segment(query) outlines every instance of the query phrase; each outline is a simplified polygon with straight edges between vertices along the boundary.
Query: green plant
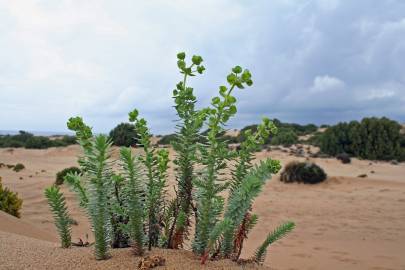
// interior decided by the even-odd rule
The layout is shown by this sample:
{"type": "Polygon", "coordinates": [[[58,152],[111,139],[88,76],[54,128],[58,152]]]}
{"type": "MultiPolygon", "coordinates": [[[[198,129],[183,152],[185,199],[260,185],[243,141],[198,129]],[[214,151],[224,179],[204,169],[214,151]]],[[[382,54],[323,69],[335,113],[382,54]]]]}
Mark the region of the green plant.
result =
{"type": "Polygon", "coordinates": [[[300,182],[308,184],[315,184],[326,180],[327,176],[323,169],[314,163],[306,162],[297,162],[293,161],[286,165],[283,171],[280,176],[280,181],[287,183],[296,182],[300,182]]]}
{"type": "Polygon", "coordinates": [[[134,127],[139,133],[139,140],[143,148],[145,155],[139,158],[146,168],[147,185],[146,188],[146,205],[148,228],[148,247],[150,251],[152,247],[156,247],[159,245],[160,231],[161,233],[160,222],[164,208],[164,200],[165,198],[164,189],[166,185],[166,173],[168,166],[169,159],[167,150],[162,149],[157,151],[155,147],[152,146],[150,141],[151,135],[147,126],[146,120],[142,118],[138,118],[138,111],[135,110],[129,113],[129,118],[130,122],[134,122],[134,127]]]}
{"type": "Polygon", "coordinates": [[[21,170],[25,169],[25,166],[23,164],[19,163],[17,163],[13,168],[14,171],[17,172],[21,171],[21,170]]]}
{"type": "Polygon", "coordinates": [[[128,226],[129,237],[133,240],[133,246],[135,254],[139,255],[143,255],[144,233],[143,229],[144,215],[144,207],[143,202],[141,196],[143,190],[140,173],[141,169],[136,159],[132,154],[130,148],[122,148],[120,152],[121,156],[121,163],[124,170],[124,177],[128,182],[127,196],[128,214],[129,219],[128,226]]]}
{"type": "Polygon", "coordinates": [[[13,147],[17,148],[20,147],[24,147],[28,149],[43,149],[51,147],[58,147],[70,145],[75,143],[75,138],[72,136],[64,136],[61,138],[55,138],[51,139],[47,137],[41,136],[35,136],[28,132],[23,131],[19,131],[19,134],[15,135],[0,135],[0,147],[13,147]]]}
{"type": "Polygon", "coordinates": [[[70,173],[75,173],[80,174],[81,172],[80,168],[72,166],[73,167],[70,167],[66,168],[61,171],[59,171],[56,175],[55,185],[62,185],[64,183],[64,179],[67,174],[70,173]]]}
{"type": "Polygon", "coordinates": [[[121,146],[125,146],[127,147],[136,145],[138,141],[138,137],[137,133],[132,124],[128,123],[120,123],[120,124],[110,131],[109,135],[114,145],[121,146]]]}
{"type": "Polygon", "coordinates": [[[361,122],[353,121],[349,123],[340,123],[327,129],[323,134],[320,141],[320,147],[322,152],[334,156],[341,153],[346,153],[353,156],[365,159],[378,160],[386,160],[401,159],[401,153],[403,148],[401,148],[401,133],[400,135],[401,126],[396,122],[387,118],[376,118],[364,118],[361,122]]]}
{"type": "Polygon", "coordinates": [[[160,138],[158,142],[159,145],[169,145],[173,143],[176,139],[177,135],[175,134],[167,134],[169,135],[165,135],[160,138]]]}
{"type": "Polygon", "coordinates": [[[270,143],[273,145],[278,145],[289,146],[293,144],[297,144],[298,142],[298,137],[296,133],[292,130],[288,129],[281,129],[275,136],[271,138],[270,143]]]}
{"type": "Polygon", "coordinates": [[[255,132],[245,129],[244,134],[245,139],[241,144],[235,155],[236,164],[232,171],[232,178],[230,182],[230,188],[227,208],[224,217],[230,219],[231,225],[224,233],[224,237],[222,247],[222,255],[226,257],[231,257],[238,259],[241,253],[244,240],[249,232],[255,224],[255,220],[257,220],[257,216],[250,213],[251,204],[253,200],[257,195],[265,181],[273,174],[278,172],[280,168],[279,162],[270,159],[260,163],[260,167],[252,168],[253,153],[262,145],[263,145],[270,134],[277,134],[277,129],[271,120],[264,118],[262,123],[254,128],[255,132]]]}
{"type": "Polygon", "coordinates": [[[187,86],[187,79],[196,75],[204,72],[205,68],[202,64],[203,60],[201,56],[192,56],[192,63],[187,66],[184,52],[177,55],[178,62],[177,63],[179,70],[183,77],[181,81],[176,85],[176,89],[173,90],[173,96],[177,115],[179,119],[179,123],[176,127],[176,133],[171,142],[177,154],[174,163],[178,167],[176,176],[178,195],[173,203],[171,224],[168,224],[169,227],[166,246],[172,248],[178,248],[182,246],[185,237],[188,233],[188,229],[190,225],[190,220],[193,197],[192,199],[193,182],[195,179],[195,173],[194,166],[197,161],[197,148],[202,136],[199,133],[206,118],[206,110],[197,110],[195,106],[196,98],[191,87],[187,86]]]}
{"type": "Polygon", "coordinates": [[[336,159],[340,160],[343,164],[347,164],[351,163],[351,159],[349,155],[346,153],[343,153],[336,155],[336,159]]]}
{"type": "MultiPolygon", "coordinates": [[[[187,83],[188,78],[204,72],[203,59],[199,56],[193,56],[189,65],[185,62],[186,53],[178,53],[177,64],[183,79],[177,84],[173,94],[178,120],[175,134],[169,139],[176,153],[173,163],[177,183],[174,198],[170,199],[166,196],[167,174],[169,163],[169,154],[167,150],[157,148],[151,144],[151,135],[145,119],[139,117],[138,111],[134,110],[129,113],[129,120],[137,133],[138,142],[142,147],[142,154],[134,156],[129,148],[121,148],[119,167],[115,166],[113,171],[111,164],[115,163],[110,156],[110,143],[104,135],[93,136],[90,126],[85,125],[80,117],[71,118],[68,123],[68,128],[76,132],[76,137],[83,151],[83,155],[79,159],[81,173],[68,173],[65,180],[78,196],[81,206],[86,209],[94,229],[96,245],[96,259],[106,259],[108,247],[121,233],[129,237],[136,254],[141,255],[145,249],[154,247],[181,248],[185,240],[190,238],[189,228],[194,217],[195,231],[191,240],[193,251],[200,256],[203,264],[208,258],[231,258],[238,261],[247,234],[257,222],[258,218],[251,210],[253,202],[260,192],[264,184],[272,175],[280,170],[280,161],[269,159],[262,161],[256,166],[252,165],[253,155],[277,130],[273,122],[266,118],[252,130],[243,131],[244,140],[236,151],[227,147],[228,139],[225,134],[225,127],[229,119],[237,113],[236,100],[233,91],[253,84],[249,71],[238,66],[233,68],[227,78],[228,86],[219,86],[219,96],[213,98],[209,107],[196,109],[196,97],[187,83]],[[228,192],[228,200],[226,205],[223,193],[228,192]],[[223,174],[231,168],[232,175],[223,174]],[[206,127],[205,131],[201,132],[202,127],[206,127]]],[[[270,243],[281,237],[275,236],[261,247],[261,257],[270,243]]]]}
{"type": "Polygon", "coordinates": [[[61,240],[61,244],[62,248],[69,248],[71,245],[71,219],[69,215],[63,194],[60,192],[59,188],[55,186],[50,187],[45,189],[45,195],[48,200],[48,203],[50,207],[54,217],[56,226],[61,240]]]}
{"type": "Polygon", "coordinates": [[[20,211],[22,206],[23,200],[19,198],[17,193],[11,191],[7,188],[4,188],[2,183],[2,179],[0,176],[0,210],[5,212],[18,218],[20,218],[20,211]]]}
{"type": "Polygon", "coordinates": [[[233,252],[237,257],[240,255],[241,247],[233,245],[242,244],[243,239],[237,239],[233,237],[238,234],[238,229],[242,226],[244,226],[243,222],[247,222],[245,219],[248,212],[251,208],[253,201],[259,194],[266,180],[270,178],[271,174],[277,173],[280,168],[280,162],[268,159],[264,161],[261,161],[259,165],[250,169],[230,195],[227,208],[224,215],[224,219],[228,219],[229,223],[224,232],[224,237],[221,248],[222,253],[225,257],[229,257],[233,252]]]}
{"type": "Polygon", "coordinates": [[[111,211],[109,201],[112,195],[113,187],[111,166],[109,162],[111,142],[105,135],[97,135],[93,137],[91,128],[86,125],[80,117],[70,118],[68,124],[68,128],[76,132],[76,136],[84,152],[84,156],[79,159],[83,175],[69,173],[65,179],[70,183],[75,191],[78,191],[81,204],[85,207],[90,218],[94,233],[95,241],[95,253],[96,259],[101,260],[109,257],[108,249],[110,244],[112,228],[111,221],[111,211]]]}
{"type": "Polygon", "coordinates": [[[254,260],[258,263],[263,263],[266,255],[266,251],[268,247],[269,246],[276,241],[282,238],[287,234],[294,229],[295,225],[295,223],[291,222],[286,222],[275,229],[273,232],[269,233],[265,240],[262,244],[256,251],[254,256],[254,260]]]}
{"type": "Polygon", "coordinates": [[[198,254],[203,254],[206,250],[209,239],[209,233],[213,230],[224,207],[224,199],[219,193],[227,189],[227,184],[222,181],[218,178],[221,169],[226,168],[226,161],[232,159],[232,154],[228,149],[226,143],[219,141],[218,137],[223,130],[225,125],[231,117],[235,115],[237,111],[235,104],[237,99],[231,94],[235,88],[243,89],[246,85],[248,86],[252,85],[251,75],[248,70],[242,71],[242,67],[236,66],[227,77],[229,86],[220,86],[219,91],[220,97],[214,97],[211,102],[211,107],[206,109],[206,113],[208,121],[207,125],[209,130],[207,136],[207,145],[200,148],[201,153],[201,162],[205,167],[202,173],[202,177],[194,181],[196,188],[196,201],[197,207],[196,230],[193,245],[193,250],[198,254]]]}

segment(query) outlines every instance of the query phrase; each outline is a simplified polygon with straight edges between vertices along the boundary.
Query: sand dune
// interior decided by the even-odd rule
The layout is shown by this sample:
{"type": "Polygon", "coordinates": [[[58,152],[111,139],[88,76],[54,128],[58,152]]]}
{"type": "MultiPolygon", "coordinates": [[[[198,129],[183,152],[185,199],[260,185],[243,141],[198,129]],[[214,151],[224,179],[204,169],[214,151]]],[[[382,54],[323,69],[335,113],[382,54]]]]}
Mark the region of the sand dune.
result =
{"type": "Polygon", "coordinates": [[[58,241],[58,239],[44,230],[38,228],[34,225],[19,219],[4,212],[0,211],[0,231],[3,232],[16,234],[25,236],[33,238],[44,241],[54,242],[54,243],[58,241]]]}
{"type": "MultiPolygon", "coordinates": [[[[334,159],[311,159],[325,169],[329,177],[326,182],[314,186],[280,183],[277,176],[267,183],[262,193],[254,204],[254,212],[259,215],[259,223],[252,232],[245,246],[243,256],[248,257],[261,242],[266,234],[281,222],[287,220],[294,220],[298,227],[290,235],[270,248],[265,263],[275,270],[294,269],[328,269],[335,270],[346,269],[401,270],[405,269],[405,258],[402,251],[405,243],[405,164],[393,165],[387,162],[377,162],[353,159],[351,164],[342,164],[334,159]],[[358,178],[358,174],[367,174],[368,178],[358,178]]],[[[80,152],[78,146],[70,146],[65,148],[54,148],[43,150],[16,149],[12,151],[0,148],[0,162],[11,164],[22,162],[27,168],[19,173],[4,168],[0,169],[4,184],[19,193],[24,200],[21,220],[48,232],[48,239],[40,238],[51,241],[57,237],[52,217],[43,194],[43,189],[54,182],[56,172],[66,167],[76,165],[76,155],[80,152]]],[[[87,219],[75,200],[73,194],[63,187],[72,216],[78,221],[79,225],[73,227],[73,237],[76,242],[78,237],[84,238],[87,233],[91,236],[90,226],[87,219]]],[[[281,160],[283,165],[292,160],[303,160],[280,150],[270,152],[264,151],[257,153],[257,160],[270,156],[281,160]]],[[[91,250],[84,249],[75,263],[79,264],[92,259],[91,250]]],[[[122,256],[127,257],[131,266],[135,259],[126,251],[113,251],[121,255],[111,260],[112,264],[122,256]]],[[[52,243],[48,243],[54,255],[60,252],[52,243]]],[[[173,184],[173,171],[170,170],[171,182],[173,184]]],[[[76,248],[67,252],[75,255],[76,248]]],[[[1,215],[0,224],[5,220],[1,215]]],[[[0,254],[0,260],[4,260],[4,256],[0,254]]]]}
{"type": "MultiPolygon", "coordinates": [[[[136,269],[140,258],[133,255],[130,249],[115,249],[111,251],[111,258],[103,261],[95,261],[92,248],[81,248],[77,247],[68,249],[62,249],[53,243],[19,235],[0,231],[0,269],[9,270],[42,269],[88,269],[97,270],[112,269],[119,270],[136,269]]],[[[197,258],[190,252],[182,250],[164,250],[154,249],[148,255],[159,255],[165,258],[166,262],[165,266],[159,267],[154,269],[182,270],[199,269],[222,269],[242,269],[240,266],[228,260],[214,261],[216,262],[209,261],[206,265],[202,266],[197,258]]],[[[249,264],[249,266],[243,269],[268,269],[249,264]]]]}

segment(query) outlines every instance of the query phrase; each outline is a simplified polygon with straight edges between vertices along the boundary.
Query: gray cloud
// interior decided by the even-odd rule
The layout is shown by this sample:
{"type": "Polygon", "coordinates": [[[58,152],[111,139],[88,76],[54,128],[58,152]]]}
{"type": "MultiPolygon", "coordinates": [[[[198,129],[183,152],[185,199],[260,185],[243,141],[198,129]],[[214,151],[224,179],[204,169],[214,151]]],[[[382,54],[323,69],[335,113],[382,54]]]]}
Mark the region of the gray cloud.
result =
{"type": "Polygon", "coordinates": [[[52,1],[11,1],[0,2],[0,100],[2,129],[65,130],[66,119],[70,116],[80,114],[98,131],[107,131],[121,121],[126,121],[128,111],[136,106],[148,120],[155,133],[170,132],[175,115],[172,108],[171,91],[180,77],[176,69],[175,54],[180,50],[203,55],[207,69],[206,74],[190,81],[200,99],[200,106],[208,104],[210,97],[215,94],[219,85],[224,83],[229,68],[236,64],[248,67],[254,75],[254,87],[238,92],[240,108],[238,117],[231,122],[231,126],[238,127],[258,121],[264,115],[297,122],[331,123],[342,120],[358,119],[365,116],[388,116],[405,122],[405,70],[402,63],[405,58],[405,2],[400,0],[368,1],[364,0],[354,1],[325,0],[299,1],[288,0],[243,2],[227,1],[206,1],[202,4],[190,1],[150,1],[136,4],[132,1],[123,1],[119,4],[106,1],[87,1],[81,2],[61,1],[56,4],[52,1]]]}

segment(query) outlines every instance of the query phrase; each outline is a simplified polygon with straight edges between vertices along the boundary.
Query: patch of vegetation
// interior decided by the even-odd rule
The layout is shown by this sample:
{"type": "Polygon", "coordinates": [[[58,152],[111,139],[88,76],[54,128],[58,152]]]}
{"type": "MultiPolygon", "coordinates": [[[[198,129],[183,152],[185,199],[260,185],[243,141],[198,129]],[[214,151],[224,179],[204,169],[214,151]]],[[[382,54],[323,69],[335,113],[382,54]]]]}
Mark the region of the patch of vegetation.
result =
{"type": "Polygon", "coordinates": [[[167,134],[169,135],[164,135],[159,139],[158,144],[161,145],[169,145],[176,140],[176,134],[167,134]]]}
{"type": "Polygon", "coordinates": [[[23,164],[19,163],[17,163],[13,168],[14,171],[17,172],[21,171],[21,170],[25,169],[25,166],[23,164]]]}
{"type": "Polygon", "coordinates": [[[0,148],[5,148],[9,147],[14,148],[18,148],[23,147],[29,149],[45,149],[51,147],[62,147],[77,143],[74,136],[64,136],[61,138],[50,139],[49,137],[39,136],[35,136],[28,132],[23,131],[19,131],[19,134],[15,135],[0,135],[0,148]]]}
{"type": "Polygon", "coordinates": [[[18,197],[18,194],[11,191],[7,188],[4,188],[2,184],[2,179],[0,176],[0,210],[5,212],[16,217],[20,218],[20,211],[22,206],[23,200],[18,197]]]}
{"type": "Polygon", "coordinates": [[[109,136],[114,145],[120,146],[124,146],[128,147],[132,146],[136,146],[136,145],[138,141],[138,136],[136,130],[135,130],[133,125],[129,123],[120,123],[120,124],[110,131],[109,136]]]}
{"type": "Polygon", "coordinates": [[[54,217],[56,226],[61,240],[61,248],[69,248],[71,245],[71,219],[68,212],[64,197],[59,188],[55,186],[51,186],[45,190],[45,195],[54,217]]]}
{"type": "Polygon", "coordinates": [[[66,168],[61,171],[59,171],[56,175],[55,185],[62,185],[64,182],[65,176],[70,173],[82,174],[81,173],[81,169],[77,167],[74,166],[66,168]]]}
{"type": "Polygon", "coordinates": [[[360,122],[354,121],[347,123],[340,123],[327,129],[320,138],[320,145],[321,151],[327,154],[335,156],[341,153],[346,153],[350,155],[364,159],[377,160],[391,160],[396,159],[401,161],[405,160],[404,152],[405,148],[401,146],[403,139],[402,135],[400,133],[401,126],[396,122],[387,118],[376,118],[365,118],[360,122]]]}
{"type": "Polygon", "coordinates": [[[322,182],[326,180],[327,176],[323,169],[314,163],[306,162],[297,162],[293,161],[286,165],[280,177],[280,181],[287,183],[296,182],[308,184],[314,184],[322,182]]]}
{"type": "MultiPolygon", "coordinates": [[[[278,133],[270,136],[265,139],[265,144],[289,146],[293,144],[297,144],[299,142],[298,137],[304,135],[311,134],[317,131],[318,127],[315,124],[301,125],[293,123],[284,123],[277,119],[272,120],[274,124],[278,129],[278,133]]],[[[239,134],[237,138],[237,142],[242,142],[247,138],[244,134],[246,130],[250,130],[255,131],[257,130],[257,125],[250,125],[243,128],[239,134]]]]}
{"type": "MultiPolygon", "coordinates": [[[[208,259],[228,258],[238,261],[247,235],[257,222],[258,216],[252,212],[252,204],[272,175],[280,170],[281,166],[279,161],[268,158],[256,165],[252,164],[254,152],[262,146],[270,136],[277,134],[277,129],[273,122],[266,118],[253,130],[244,130],[244,138],[237,150],[228,148],[225,133],[226,123],[237,113],[235,91],[252,85],[251,73],[239,66],[233,67],[227,78],[227,84],[219,87],[219,95],[212,98],[210,107],[196,109],[196,97],[187,80],[205,71],[201,56],[193,56],[189,65],[185,60],[185,53],[179,53],[177,64],[182,78],[173,91],[173,97],[178,118],[175,139],[170,141],[176,154],[173,162],[176,175],[176,196],[170,200],[167,195],[167,174],[169,162],[168,150],[156,148],[151,142],[151,134],[145,119],[140,117],[136,109],[129,113],[130,128],[137,131],[139,143],[142,147],[142,154],[135,156],[128,147],[121,147],[119,160],[113,160],[111,153],[112,140],[103,135],[93,135],[92,129],[84,123],[82,117],[71,117],[68,122],[68,128],[75,132],[83,152],[79,160],[81,174],[67,173],[65,180],[77,195],[80,204],[87,212],[94,231],[96,259],[108,259],[110,247],[117,247],[115,239],[129,239],[136,255],[142,255],[145,250],[157,247],[177,249],[182,248],[186,239],[191,238],[193,252],[201,257],[202,264],[208,259]],[[191,224],[195,224],[194,236],[191,230],[191,224]],[[225,203],[224,192],[228,193],[228,199],[225,203]],[[206,131],[201,131],[203,127],[207,127],[206,131]],[[231,169],[231,174],[224,174],[231,169]]],[[[269,234],[250,261],[259,263],[263,261],[268,246],[285,235],[293,229],[295,223],[287,222],[269,234]]]]}
{"type": "Polygon", "coordinates": [[[340,160],[343,164],[347,164],[351,163],[351,159],[349,155],[346,153],[340,153],[342,154],[338,154],[336,157],[336,159],[340,160]]]}
{"type": "Polygon", "coordinates": [[[318,131],[313,133],[312,133],[310,137],[308,139],[300,141],[301,143],[315,146],[320,147],[322,137],[323,133],[318,131]]]}
{"type": "Polygon", "coordinates": [[[281,129],[283,130],[279,130],[279,132],[270,139],[270,144],[273,145],[277,145],[290,146],[299,142],[297,134],[292,130],[288,129],[281,129]]]}

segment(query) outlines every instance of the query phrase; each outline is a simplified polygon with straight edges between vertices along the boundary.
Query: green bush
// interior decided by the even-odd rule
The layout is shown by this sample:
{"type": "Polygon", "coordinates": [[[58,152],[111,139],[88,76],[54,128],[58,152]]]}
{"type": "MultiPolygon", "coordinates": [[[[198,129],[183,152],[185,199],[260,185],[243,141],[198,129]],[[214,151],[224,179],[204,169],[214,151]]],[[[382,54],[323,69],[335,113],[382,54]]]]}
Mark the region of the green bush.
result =
{"type": "Polygon", "coordinates": [[[281,129],[283,130],[279,130],[279,132],[271,138],[270,143],[273,145],[278,145],[289,146],[293,144],[297,144],[298,142],[298,137],[296,133],[292,130],[288,129],[281,129]]]}
{"type": "MultiPolygon", "coordinates": [[[[265,141],[266,144],[280,145],[284,145],[288,146],[289,145],[298,143],[298,136],[310,134],[316,132],[318,128],[316,125],[312,124],[303,125],[292,123],[284,123],[277,119],[271,120],[278,129],[278,133],[273,136],[269,136],[265,141]]],[[[256,132],[258,125],[250,125],[242,128],[237,138],[238,142],[242,142],[246,139],[244,134],[246,130],[252,130],[252,132],[256,132]]]]}
{"type": "Polygon", "coordinates": [[[25,148],[30,149],[44,149],[48,148],[52,146],[52,142],[49,138],[41,136],[33,136],[27,140],[25,144],[25,148]]]}
{"type": "Polygon", "coordinates": [[[394,159],[401,160],[402,156],[401,141],[401,136],[400,132],[401,126],[396,122],[384,117],[382,118],[364,118],[361,122],[353,121],[349,123],[340,123],[327,129],[322,136],[320,146],[322,152],[334,156],[341,153],[346,153],[350,155],[364,159],[377,160],[392,160],[394,159]]]}
{"type": "Polygon", "coordinates": [[[25,167],[23,164],[19,163],[18,163],[14,166],[13,170],[16,172],[18,172],[26,168],[25,167]]]}
{"type": "Polygon", "coordinates": [[[162,136],[158,142],[159,145],[170,145],[176,138],[176,134],[170,134],[162,136]]]}
{"type": "Polygon", "coordinates": [[[297,162],[293,161],[286,165],[280,177],[280,181],[287,183],[296,182],[308,184],[314,184],[322,182],[326,180],[327,176],[323,169],[314,163],[306,162],[297,162]]]}
{"type": "Polygon", "coordinates": [[[114,145],[121,146],[125,146],[127,147],[136,145],[138,141],[137,139],[138,137],[137,133],[132,125],[128,123],[122,123],[118,125],[115,128],[110,131],[109,135],[114,145]]]}
{"type": "Polygon", "coordinates": [[[319,147],[320,147],[322,139],[323,133],[318,131],[316,132],[314,132],[309,138],[301,143],[313,145],[319,147]]]}
{"type": "Polygon", "coordinates": [[[18,196],[18,194],[11,191],[7,188],[3,188],[2,182],[2,178],[0,176],[0,210],[19,218],[20,216],[20,210],[22,206],[23,201],[18,196]]]}
{"type": "Polygon", "coordinates": [[[336,159],[340,160],[343,164],[347,164],[351,163],[351,159],[349,155],[346,153],[340,153],[342,154],[338,154],[336,157],[336,159]]]}
{"type": "Polygon", "coordinates": [[[0,135],[0,148],[4,148],[9,147],[15,148],[24,147],[28,149],[45,149],[51,147],[61,147],[77,143],[74,136],[63,136],[62,139],[51,139],[47,137],[41,136],[35,136],[28,132],[23,131],[19,131],[19,134],[15,135],[0,135]]]}
{"type": "Polygon", "coordinates": [[[74,173],[81,174],[81,169],[77,167],[71,166],[73,167],[70,167],[66,168],[61,171],[59,171],[56,175],[55,185],[62,185],[64,182],[65,176],[69,173],[74,173]]]}

